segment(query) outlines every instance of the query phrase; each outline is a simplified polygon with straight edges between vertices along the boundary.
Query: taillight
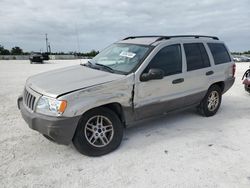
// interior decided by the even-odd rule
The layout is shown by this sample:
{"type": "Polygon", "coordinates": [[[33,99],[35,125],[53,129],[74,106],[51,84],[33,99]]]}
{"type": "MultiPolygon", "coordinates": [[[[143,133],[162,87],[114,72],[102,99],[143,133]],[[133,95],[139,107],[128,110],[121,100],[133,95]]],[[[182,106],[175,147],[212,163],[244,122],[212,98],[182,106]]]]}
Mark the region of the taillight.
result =
{"type": "Polygon", "coordinates": [[[233,64],[232,69],[232,73],[233,77],[235,77],[236,65],[237,64],[233,64]]]}

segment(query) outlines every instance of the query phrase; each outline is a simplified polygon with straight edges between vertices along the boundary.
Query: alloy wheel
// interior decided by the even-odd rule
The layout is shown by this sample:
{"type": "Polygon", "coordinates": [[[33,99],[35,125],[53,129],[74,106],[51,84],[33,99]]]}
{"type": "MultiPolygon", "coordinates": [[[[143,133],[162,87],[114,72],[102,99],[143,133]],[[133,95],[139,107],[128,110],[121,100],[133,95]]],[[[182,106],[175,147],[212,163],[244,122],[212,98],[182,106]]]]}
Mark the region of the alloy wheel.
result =
{"type": "Polygon", "coordinates": [[[213,111],[218,107],[220,98],[219,95],[220,94],[216,91],[212,91],[209,95],[208,97],[207,106],[209,111],[213,111]]]}
{"type": "Polygon", "coordinates": [[[106,117],[101,115],[96,115],[92,117],[87,121],[84,131],[85,136],[87,140],[92,146],[99,147],[104,147],[108,145],[111,141],[113,137],[114,133],[114,130],[112,122],[106,117]]]}

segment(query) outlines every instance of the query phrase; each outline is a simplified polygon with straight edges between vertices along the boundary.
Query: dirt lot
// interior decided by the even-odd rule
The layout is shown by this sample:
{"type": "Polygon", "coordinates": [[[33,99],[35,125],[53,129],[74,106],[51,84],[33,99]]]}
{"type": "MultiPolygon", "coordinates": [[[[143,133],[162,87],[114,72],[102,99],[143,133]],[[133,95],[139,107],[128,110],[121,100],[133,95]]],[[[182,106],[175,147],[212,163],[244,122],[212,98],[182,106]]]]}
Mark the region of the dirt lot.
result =
{"type": "Polygon", "coordinates": [[[241,79],[242,74],[250,64],[244,63],[237,64],[237,79],[231,90],[224,95],[222,105],[216,116],[208,118],[197,115],[194,110],[173,114],[160,119],[152,120],[125,131],[124,139],[119,149],[108,155],[96,158],[84,156],[77,152],[72,145],[68,146],[58,145],[47,140],[40,134],[30,129],[21,117],[16,104],[16,99],[23,89],[26,80],[28,76],[41,72],[61,67],[79,64],[79,60],[73,61],[52,61],[46,64],[30,64],[26,61],[0,61],[0,187],[85,187],[168,187],[246,187],[250,188],[250,95],[244,91],[241,79]]]}

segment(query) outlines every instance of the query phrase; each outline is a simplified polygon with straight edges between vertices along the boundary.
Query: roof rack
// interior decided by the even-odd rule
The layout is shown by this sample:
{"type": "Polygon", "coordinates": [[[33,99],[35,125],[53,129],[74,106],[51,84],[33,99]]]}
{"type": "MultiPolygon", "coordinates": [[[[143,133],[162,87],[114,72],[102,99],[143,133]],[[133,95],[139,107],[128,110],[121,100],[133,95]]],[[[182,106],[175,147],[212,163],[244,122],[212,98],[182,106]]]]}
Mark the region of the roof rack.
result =
{"type": "Polygon", "coordinates": [[[124,40],[139,38],[147,38],[151,37],[155,38],[157,37],[157,38],[153,43],[158,41],[171,39],[172,38],[202,38],[200,37],[205,38],[210,38],[215,40],[219,40],[219,38],[215,36],[198,35],[173,35],[175,36],[130,36],[123,39],[124,40]]]}
{"type": "Polygon", "coordinates": [[[219,40],[219,38],[215,36],[198,35],[176,35],[174,36],[163,36],[158,38],[155,42],[162,40],[167,40],[173,38],[210,38],[215,40],[219,40]]]}
{"type": "Polygon", "coordinates": [[[163,37],[165,36],[155,35],[148,35],[144,36],[130,36],[123,39],[124,40],[132,39],[139,38],[156,38],[163,37]]]}

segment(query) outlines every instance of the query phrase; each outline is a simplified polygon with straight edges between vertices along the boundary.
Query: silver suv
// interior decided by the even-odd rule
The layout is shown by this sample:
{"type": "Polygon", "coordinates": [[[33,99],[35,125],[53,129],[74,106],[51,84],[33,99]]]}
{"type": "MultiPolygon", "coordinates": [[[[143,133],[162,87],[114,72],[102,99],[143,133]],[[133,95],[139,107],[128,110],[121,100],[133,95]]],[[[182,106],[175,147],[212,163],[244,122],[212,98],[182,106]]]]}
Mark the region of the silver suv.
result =
{"type": "Polygon", "coordinates": [[[23,94],[18,99],[18,106],[24,119],[32,129],[37,130],[49,139],[61,144],[67,144],[72,141],[78,151],[85,155],[96,156],[108,153],[114,150],[120,145],[123,135],[123,129],[133,125],[137,122],[149,118],[166,114],[173,111],[196,107],[203,116],[213,116],[220,107],[222,94],[226,92],[234,83],[235,65],[229,52],[224,43],[214,36],[184,35],[182,36],[144,36],[128,37],[109,46],[87,63],[39,74],[28,78],[23,94]]]}

